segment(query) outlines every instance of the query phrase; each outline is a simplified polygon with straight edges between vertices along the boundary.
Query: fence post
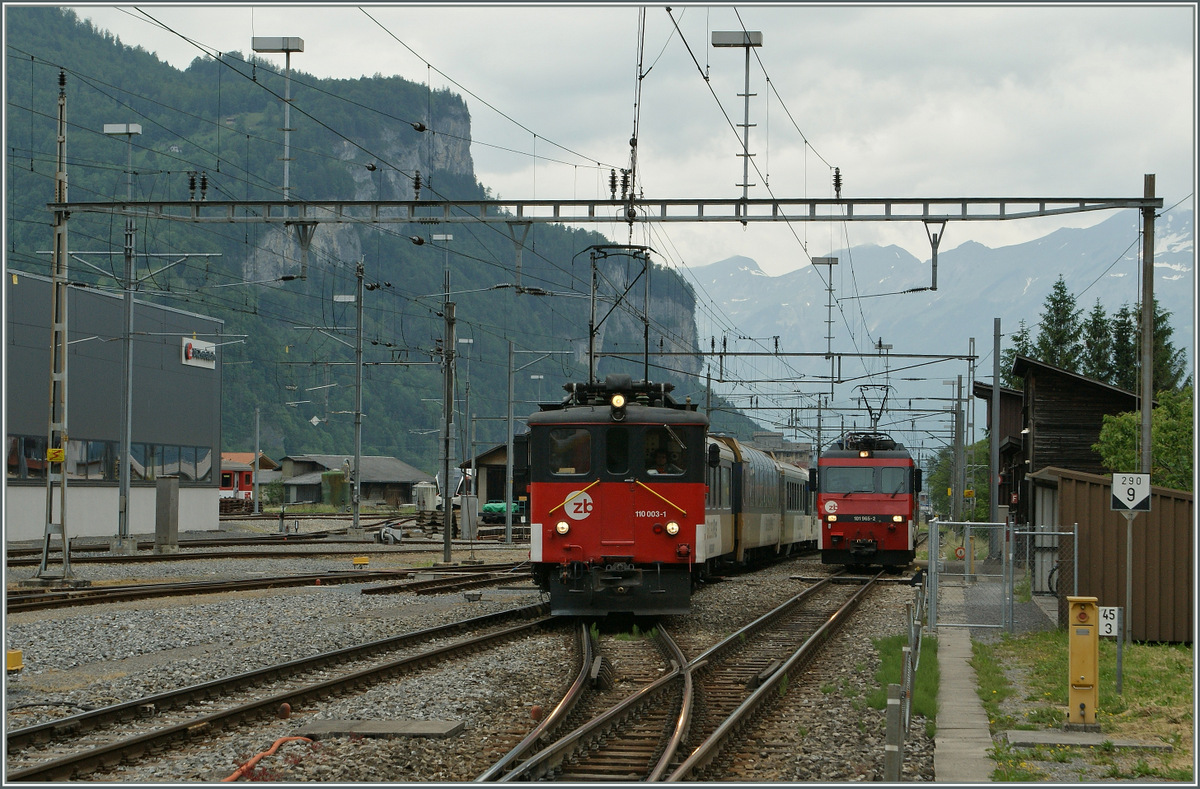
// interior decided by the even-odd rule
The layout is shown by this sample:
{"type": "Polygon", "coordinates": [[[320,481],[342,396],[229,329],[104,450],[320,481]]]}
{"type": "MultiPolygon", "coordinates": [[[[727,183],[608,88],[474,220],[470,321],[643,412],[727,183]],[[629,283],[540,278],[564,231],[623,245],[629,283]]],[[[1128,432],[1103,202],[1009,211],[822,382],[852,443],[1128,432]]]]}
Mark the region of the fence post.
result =
{"type": "Polygon", "coordinates": [[[901,724],[901,689],[899,685],[893,683],[888,685],[888,696],[886,722],[887,728],[885,750],[885,763],[884,782],[899,782],[903,761],[903,749],[904,733],[901,724]]]}
{"type": "Polygon", "coordinates": [[[930,523],[928,532],[929,552],[927,571],[929,624],[930,628],[937,629],[937,599],[939,568],[938,561],[940,550],[939,528],[937,518],[930,523]]]}

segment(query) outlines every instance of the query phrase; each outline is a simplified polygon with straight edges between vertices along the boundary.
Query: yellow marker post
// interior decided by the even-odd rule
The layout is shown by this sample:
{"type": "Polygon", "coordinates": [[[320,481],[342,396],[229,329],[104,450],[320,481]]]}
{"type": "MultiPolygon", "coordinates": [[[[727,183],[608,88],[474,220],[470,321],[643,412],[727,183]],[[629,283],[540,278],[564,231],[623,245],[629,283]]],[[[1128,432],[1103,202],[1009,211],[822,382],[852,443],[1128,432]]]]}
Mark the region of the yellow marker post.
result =
{"type": "Polygon", "coordinates": [[[352,562],[355,569],[366,568],[369,564],[369,556],[356,556],[358,557],[353,557],[352,562]]]}
{"type": "Polygon", "coordinates": [[[1069,661],[1069,692],[1067,730],[1099,732],[1101,726],[1095,721],[1099,695],[1098,627],[1099,621],[1096,597],[1082,597],[1068,596],[1069,661]]]}
{"type": "Polygon", "coordinates": [[[13,673],[20,672],[23,668],[23,654],[21,650],[7,650],[6,659],[6,673],[13,673]]]}

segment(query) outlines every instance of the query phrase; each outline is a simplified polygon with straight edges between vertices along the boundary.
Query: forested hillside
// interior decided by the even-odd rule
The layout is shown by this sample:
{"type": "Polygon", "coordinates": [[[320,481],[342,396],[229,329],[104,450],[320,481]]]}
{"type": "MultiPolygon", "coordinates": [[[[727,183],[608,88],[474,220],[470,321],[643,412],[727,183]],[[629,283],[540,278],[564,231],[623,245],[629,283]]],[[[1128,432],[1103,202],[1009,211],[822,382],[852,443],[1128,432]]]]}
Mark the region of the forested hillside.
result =
{"type": "MultiPolygon", "coordinates": [[[[479,442],[499,443],[504,439],[509,339],[516,343],[516,414],[533,411],[535,399],[557,399],[562,382],[585,380],[590,278],[588,246],[610,243],[597,233],[547,225],[530,228],[522,257],[521,284],[551,295],[516,293],[515,246],[504,226],[393,224],[322,225],[304,257],[294,232],[258,224],[198,224],[152,220],[137,226],[135,269],[138,298],[223,319],[223,450],[253,449],[255,408],[261,412],[261,445],[270,455],[353,452],[355,304],[342,298],[355,292],[357,263],[362,262],[367,290],[364,301],[363,453],[393,455],[433,472],[441,413],[442,306],[447,266],[456,310],[460,354],[458,397],[465,402],[467,371],[479,442]],[[433,234],[453,234],[451,241],[434,241],[433,234]]],[[[182,72],[55,7],[9,7],[6,12],[8,174],[6,267],[48,275],[50,247],[60,69],[65,70],[69,202],[124,200],[129,187],[134,201],[278,200],[282,193],[283,76],[268,62],[234,52],[196,59],[182,72]],[[127,138],[102,133],[112,123],[140,123],[143,133],[132,138],[132,183],[127,183],[127,138]]],[[[393,76],[331,81],[293,70],[289,196],[294,202],[332,200],[480,199],[489,195],[472,168],[470,116],[461,97],[393,76]]],[[[70,218],[71,280],[118,291],[123,265],[124,223],[120,217],[79,212],[70,218]]],[[[695,351],[694,293],[672,271],[654,267],[650,343],[653,349],[695,351]]],[[[615,308],[599,332],[602,349],[640,355],[643,339],[641,282],[632,288],[635,305],[615,308]]],[[[665,357],[672,368],[652,367],[651,378],[676,382],[678,395],[704,403],[699,357],[665,357]]],[[[599,292],[610,299],[639,277],[641,264],[611,256],[602,262],[599,292]]],[[[715,418],[717,428],[743,435],[758,427],[738,415],[715,418]]],[[[642,360],[603,361],[599,370],[624,369],[641,378],[642,360]]]]}

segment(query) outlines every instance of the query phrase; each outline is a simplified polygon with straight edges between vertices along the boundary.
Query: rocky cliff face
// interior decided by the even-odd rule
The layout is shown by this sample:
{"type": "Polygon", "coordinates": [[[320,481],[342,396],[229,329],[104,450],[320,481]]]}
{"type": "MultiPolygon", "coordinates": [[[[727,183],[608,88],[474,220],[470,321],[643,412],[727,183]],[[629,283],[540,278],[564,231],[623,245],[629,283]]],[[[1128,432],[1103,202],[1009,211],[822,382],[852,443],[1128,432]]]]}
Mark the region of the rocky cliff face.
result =
{"type": "MultiPolygon", "coordinates": [[[[404,122],[379,127],[377,138],[357,145],[346,140],[337,140],[331,144],[331,155],[343,162],[354,185],[352,195],[339,195],[339,198],[362,201],[379,200],[409,200],[414,198],[413,172],[420,172],[427,188],[431,174],[442,173],[473,177],[473,162],[470,151],[471,134],[469,112],[461,102],[443,101],[430,129],[420,133],[404,122]],[[364,165],[362,147],[375,152],[378,157],[371,169],[364,165]]],[[[270,280],[283,275],[300,273],[303,254],[296,231],[274,227],[262,234],[254,250],[243,262],[243,277],[249,281],[270,280]]],[[[309,257],[357,262],[362,256],[362,230],[350,224],[318,225],[313,234],[308,252],[309,257]]],[[[423,187],[421,196],[430,197],[430,190],[423,187]]]]}
{"type": "MultiPolygon", "coordinates": [[[[422,197],[431,197],[428,179],[445,173],[474,180],[470,117],[465,104],[450,97],[440,100],[430,129],[420,133],[404,122],[379,127],[376,138],[356,142],[341,140],[330,143],[330,153],[344,164],[354,192],[344,197],[362,201],[410,200],[414,197],[412,173],[421,171],[423,179],[422,197]],[[373,169],[364,164],[364,148],[374,153],[373,169]]],[[[704,369],[701,356],[653,357],[655,353],[696,353],[695,297],[691,288],[671,269],[657,267],[653,270],[650,333],[651,362],[678,376],[701,375],[704,369]]],[[[625,301],[599,325],[596,349],[642,357],[645,345],[643,316],[644,296],[642,281],[634,282],[642,271],[640,265],[629,265],[625,258],[611,258],[600,261],[602,276],[597,320],[605,315],[621,293],[625,301]]],[[[249,281],[272,280],[286,274],[299,275],[304,258],[296,229],[273,228],[260,234],[254,250],[243,262],[243,276],[249,281]]],[[[317,225],[306,253],[309,261],[324,260],[356,261],[362,258],[366,229],[350,224],[317,225]]],[[[574,342],[578,362],[586,365],[588,351],[585,326],[564,328],[564,335],[584,338],[574,342]]],[[[664,371],[651,366],[651,378],[661,377],[664,371]]],[[[604,370],[610,363],[601,362],[599,369],[604,370]]],[[[640,359],[636,377],[641,375],[640,359]]]]}

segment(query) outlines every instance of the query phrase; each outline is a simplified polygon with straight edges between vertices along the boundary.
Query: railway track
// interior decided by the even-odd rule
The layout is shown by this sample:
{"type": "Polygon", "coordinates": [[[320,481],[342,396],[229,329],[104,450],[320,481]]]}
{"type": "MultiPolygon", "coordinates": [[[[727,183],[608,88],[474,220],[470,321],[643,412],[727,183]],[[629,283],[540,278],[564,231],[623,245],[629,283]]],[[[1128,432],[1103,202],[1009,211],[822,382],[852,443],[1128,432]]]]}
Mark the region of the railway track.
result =
{"type": "MultiPolygon", "coordinates": [[[[689,661],[661,627],[655,634],[656,660],[642,654],[643,675],[634,682],[639,686],[602,711],[597,709],[611,700],[596,692],[589,701],[581,701],[589,684],[578,681],[558,707],[573,711],[552,726],[547,725],[477,779],[481,781],[677,781],[706,779],[708,770],[753,719],[782,695],[789,677],[801,671],[871,589],[878,575],[854,585],[833,583],[832,578],[817,583],[689,661]],[[592,715],[572,729],[577,720],[592,715]],[[653,680],[646,672],[659,674],[653,680]]],[[[604,685],[605,655],[593,659],[592,684],[604,685]]],[[[612,658],[612,663],[628,664],[628,655],[612,658]]]]}
{"type": "MultiPolygon", "coordinates": [[[[181,551],[168,554],[149,553],[96,555],[90,552],[77,556],[72,549],[71,564],[127,564],[182,561],[204,559],[290,558],[339,555],[380,554],[384,555],[414,552],[441,552],[444,548],[443,541],[406,539],[403,544],[384,545],[374,542],[328,539],[311,540],[299,539],[234,543],[214,543],[209,546],[181,545],[181,551]],[[219,550],[231,546],[245,546],[241,549],[219,550]],[[313,551],[310,546],[319,546],[327,550],[313,551]],[[206,547],[210,550],[192,550],[206,547]],[[263,550],[252,550],[260,546],[263,550]]],[[[18,556],[10,549],[6,563],[7,568],[34,567],[40,565],[40,554],[18,556]]],[[[475,541],[473,548],[486,551],[490,543],[475,541]]],[[[61,561],[61,552],[51,552],[50,562],[61,561]]],[[[502,543],[498,547],[509,548],[513,547],[502,543]]]]}
{"type": "Polygon", "coordinates": [[[790,679],[805,669],[823,646],[851,616],[856,607],[875,587],[882,572],[856,583],[839,583],[837,575],[821,581],[708,650],[689,663],[689,668],[699,671],[700,702],[690,738],[692,749],[664,780],[670,781],[705,780],[710,767],[760,713],[767,711],[786,690],[790,679]]]}
{"type": "Polygon", "coordinates": [[[545,616],[546,606],[538,605],[492,614],[309,657],[8,732],[6,736],[8,782],[68,780],[178,747],[183,742],[194,748],[198,742],[263,717],[275,715],[284,703],[296,708],[341,695],[359,692],[365,687],[437,665],[560,625],[563,620],[545,616]],[[457,636],[463,637],[415,651],[420,645],[457,636]],[[476,635],[463,635],[472,631],[486,631],[476,635]]]}
{"type": "Polygon", "coordinates": [[[522,570],[516,565],[476,565],[471,567],[471,571],[462,571],[452,578],[445,577],[363,588],[362,594],[375,595],[394,594],[409,592],[421,595],[439,594],[488,586],[500,585],[531,580],[531,574],[527,569],[522,570]]]}
{"type": "MultiPolygon", "coordinates": [[[[100,604],[186,595],[216,594],[264,589],[327,584],[364,583],[411,578],[420,571],[412,569],[395,570],[337,571],[260,578],[103,586],[56,590],[34,589],[19,589],[6,591],[6,612],[10,614],[88,604],[100,604]]],[[[455,587],[456,579],[418,582],[424,584],[441,583],[443,591],[486,585],[490,582],[478,582],[479,568],[485,569],[492,583],[509,577],[516,566],[510,563],[491,565],[438,568],[438,573],[449,575],[467,574],[466,586],[455,587]]],[[[395,591],[417,591],[401,588],[395,591]]]]}

